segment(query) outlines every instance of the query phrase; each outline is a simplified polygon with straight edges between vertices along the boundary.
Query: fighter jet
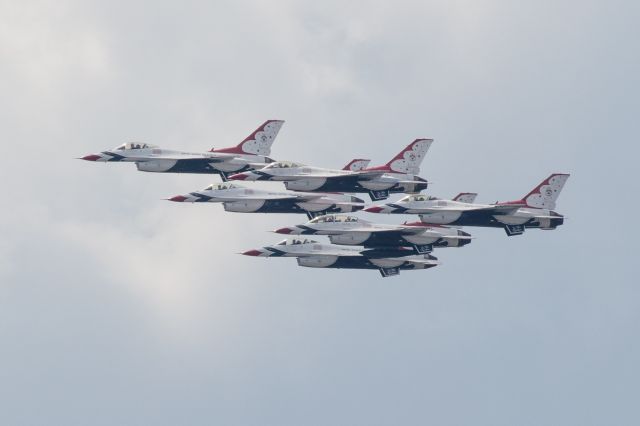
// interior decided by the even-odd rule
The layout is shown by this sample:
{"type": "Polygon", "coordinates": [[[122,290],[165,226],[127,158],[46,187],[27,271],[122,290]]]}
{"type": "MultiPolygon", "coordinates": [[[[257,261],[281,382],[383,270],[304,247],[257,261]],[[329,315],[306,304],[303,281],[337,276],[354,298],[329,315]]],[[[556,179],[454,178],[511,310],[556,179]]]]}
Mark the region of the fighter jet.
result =
{"type": "Polygon", "coordinates": [[[500,202],[493,204],[477,204],[456,200],[450,201],[420,194],[407,196],[396,202],[378,206],[370,207],[364,210],[371,213],[388,213],[419,214],[422,221],[426,223],[466,226],[493,227],[500,227],[505,229],[506,233],[510,236],[523,234],[526,228],[553,229],[563,224],[564,217],[553,210],[557,199],[569,175],[557,173],[551,175],[521,199],[516,201],[500,202]]]}
{"type": "Polygon", "coordinates": [[[213,148],[209,151],[204,153],[193,153],[162,149],[154,145],[143,143],[125,143],[111,150],[85,156],[80,159],[89,161],[106,162],[135,162],[138,170],[150,172],[179,173],[219,174],[225,182],[228,174],[262,167],[268,163],[273,163],[273,159],[269,158],[271,147],[285,121],[279,120],[268,120],[235,147],[217,149],[213,148]]]}
{"type": "Polygon", "coordinates": [[[438,265],[437,258],[430,255],[416,256],[412,249],[398,248],[373,248],[353,247],[330,244],[322,244],[313,240],[296,238],[292,240],[284,240],[274,245],[248,251],[241,253],[248,256],[271,257],[296,257],[299,265],[305,267],[328,268],[365,269],[378,269],[383,277],[398,275],[401,270],[426,269],[438,265]]]}
{"type": "Polygon", "coordinates": [[[334,212],[344,213],[357,211],[364,208],[364,200],[353,196],[341,194],[311,193],[295,192],[291,191],[275,192],[247,188],[230,182],[212,184],[201,191],[192,192],[185,195],[177,195],[167,200],[177,202],[204,202],[223,203],[225,211],[251,213],[306,213],[310,219],[318,215],[334,212]]]}
{"type": "Polygon", "coordinates": [[[463,231],[442,226],[434,225],[429,225],[419,221],[400,225],[382,224],[373,223],[355,216],[331,214],[317,217],[304,224],[276,229],[275,233],[297,235],[328,235],[331,242],[335,244],[346,245],[361,245],[367,247],[412,247],[417,254],[423,254],[431,252],[434,247],[458,247],[470,243],[471,235],[463,231]]]}
{"type": "Polygon", "coordinates": [[[428,182],[424,179],[417,176],[420,171],[420,166],[433,140],[429,139],[416,139],[385,165],[357,170],[339,170],[314,167],[287,161],[280,161],[272,163],[259,170],[248,171],[234,174],[229,176],[229,180],[241,180],[254,181],[258,180],[273,181],[284,181],[286,189],[300,191],[318,191],[364,193],[368,193],[373,201],[387,199],[390,193],[415,193],[427,188],[428,182]]]}

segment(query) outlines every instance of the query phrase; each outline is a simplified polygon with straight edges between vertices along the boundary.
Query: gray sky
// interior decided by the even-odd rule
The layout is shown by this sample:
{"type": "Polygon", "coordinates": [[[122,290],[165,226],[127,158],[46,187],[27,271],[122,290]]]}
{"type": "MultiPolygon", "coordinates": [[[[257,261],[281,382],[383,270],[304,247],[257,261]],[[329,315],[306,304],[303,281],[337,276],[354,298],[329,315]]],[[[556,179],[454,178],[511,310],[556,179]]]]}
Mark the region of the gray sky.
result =
{"type": "Polygon", "coordinates": [[[637,1],[535,1],[258,2],[4,1],[0,1],[0,127],[4,160],[0,172],[4,184],[0,228],[0,423],[16,425],[57,424],[392,425],[569,425],[638,425],[640,291],[634,278],[638,236],[632,217],[638,207],[636,178],[640,63],[637,1]],[[335,168],[358,156],[383,164],[415,137],[435,138],[421,174],[434,183],[429,192],[443,197],[474,190],[483,202],[519,198],[551,172],[572,173],[557,206],[569,219],[557,232],[529,231],[522,237],[507,238],[502,230],[470,230],[478,238],[467,247],[440,251],[441,267],[382,280],[376,271],[318,270],[297,267],[293,259],[254,259],[233,254],[279,240],[265,231],[303,221],[305,216],[229,214],[219,206],[169,204],[161,198],[204,187],[218,177],[140,173],[131,165],[86,163],[73,158],[138,139],[170,148],[197,150],[234,145],[268,117],[288,120],[272,150],[273,157],[335,168]]]}

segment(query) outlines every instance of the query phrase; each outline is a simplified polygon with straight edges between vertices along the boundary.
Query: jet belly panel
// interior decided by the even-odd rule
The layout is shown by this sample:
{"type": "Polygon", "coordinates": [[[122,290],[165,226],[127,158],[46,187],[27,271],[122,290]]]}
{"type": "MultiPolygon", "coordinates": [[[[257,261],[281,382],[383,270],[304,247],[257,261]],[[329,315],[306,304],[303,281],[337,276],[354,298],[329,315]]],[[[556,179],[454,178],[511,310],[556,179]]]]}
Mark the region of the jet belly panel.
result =
{"type": "MultiPolygon", "coordinates": [[[[462,212],[458,211],[448,211],[444,211],[431,213],[424,213],[420,214],[421,220],[426,223],[441,224],[450,224],[456,222],[462,216],[462,212]]],[[[410,208],[406,213],[413,213],[410,208]]],[[[420,213],[418,209],[414,213],[420,213]]]]}
{"type": "Polygon", "coordinates": [[[313,191],[318,190],[326,184],[327,180],[326,178],[306,178],[308,179],[303,179],[291,181],[284,181],[285,188],[289,190],[300,191],[313,191]]]}
{"type": "Polygon", "coordinates": [[[533,217],[521,215],[516,214],[514,215],[493,215],[494,219],[501,224],[508,225],[522,225],[530,221],[533,217]]]}
{"type": "Polygon", "coordinates": [[[393,268],[401,266],[405,264],[405,260],[398,258],[379,258],[375,259],[370,259],[370,262],[377,267],[382,268],[393,268]]]}
{"type": "Polygon", "coordinates": [[[371,232],[359,232],[357,233],[346,233],[338,235],[330,235],[329,238],[331,242],[335,244],[354,245],[361,245],[371,238],[371,232]]]}
{"type": "Polygon", "coordinates": [[[241,162],[232,160],[230,161],[220,162],[215,164],[215,166],[210,166],[213,168],[226,173],[235,173],[245,171],[250,169],[246,162],[241,162]]]}
{"type": "Polygon", "coordinates": [[[175,167],[179,160],[172,160],[165,159],[161,160],[140,161],[136,162],[137,169],[140,171],[153,172],[168,172],[175,167]]]}
{"type": "Polygon", "coordinates": [[[350,175],[331,179],[323,178],[316,178],[302,179],[294,181],[285,181],[285,187],[290,190],[301,191],[347,192],[368,192],[372,189],[369,186],[378,190],[388,189],[392,185],[386,184],[381,185],[368,180],[357,181],[357,175],[350,175]]]}
{"type": "Polygon", "coordinates": [[[297,262],[299,266],[307,267],[324,268],[330,267],[336,263],[339,258],[338,256],[322,255],[324,256],[316,256],[298,257],[297,262]]]}
{"type": "Polygon", "coordinates": [[[337,208],[344,207],[337,204],[310,202],[298,202],[297,205],[301,208],[306,211],[315,212],[324,211],[335,207],[339,207],[337,208]]]}
{"type": "Polygon", "coordinates": [[[440,236],[426,235],[405,235],[401,237],[408,242],[412,244],[419,245],[424,245],[433,244],[442,238],[440,236]]]}
{"type": "Polygon", "coordinates": [[[265,206],[266,202],[265,200],[257,200],[247,200],[228,202],[224,202],[223,204],[225,211],[234,212],[243,212],[247,213],[252,212],[257,212],[265,206]]]}
{"type": "Polygon", "coordinates": [[[387,178],[382,177],[372,180],[361,180],[357,182],[365,189],[369,191],[374,191],[389,190],[397,184],[397,180],[391,178],[387,178]]]}

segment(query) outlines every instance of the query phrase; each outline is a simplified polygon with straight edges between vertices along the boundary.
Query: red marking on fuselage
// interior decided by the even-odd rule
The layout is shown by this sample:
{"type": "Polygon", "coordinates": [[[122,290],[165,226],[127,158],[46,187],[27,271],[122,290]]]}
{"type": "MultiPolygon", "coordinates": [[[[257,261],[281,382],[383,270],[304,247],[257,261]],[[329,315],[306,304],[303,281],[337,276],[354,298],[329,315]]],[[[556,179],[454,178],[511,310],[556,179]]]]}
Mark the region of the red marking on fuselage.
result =
{"type": "Polygon", "coordinates": [[[235,174],[228,176],[229,181],[230,180],[243,180],[247,179],[248,175],[245,173],[237,173],[239,174],[235,174]]]}
{"type": "Polygon", "coordinates": [[[102,158],[102,157],[98,155],[92,154],[93,155],[89,155],[82,157],[83,160],[90,161],[96,161],[102,158]]]}
{"type": "Polygon", "coordinates": [[[364,209],[365,212],[374,213],[378,213],[380,212],[385,208],[377,206],[374,206],[364,209]]]}
{"type": "Polygon", "coordinates": [[[432,224],[419,221],[415,221],[417,222],[406,222],[403,224],[407,226],[424,227],[432,227],[447,228],[447,227],[442,225],[436,224],[432,224]]]}
{"type": "Polygon", "coordinates": [[[183,202],[188,198],[181,195],[177,195],[169,199],[169,201],[178,202],[183,202]]]}

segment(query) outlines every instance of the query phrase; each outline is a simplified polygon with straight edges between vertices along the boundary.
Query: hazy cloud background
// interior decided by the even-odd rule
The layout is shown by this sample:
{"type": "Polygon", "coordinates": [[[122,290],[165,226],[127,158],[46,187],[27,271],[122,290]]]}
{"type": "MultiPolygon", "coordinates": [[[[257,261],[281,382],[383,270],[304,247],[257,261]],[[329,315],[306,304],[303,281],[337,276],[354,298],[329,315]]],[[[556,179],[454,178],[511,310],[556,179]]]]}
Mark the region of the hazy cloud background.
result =
{"type": "Polygon", "coordinates": [[[638,234],[636,229],[639,86],[638,3],[621,1],[275,2],[12,1],[0,1],[0,125],[3,151],[0,244],[0,423],[16,425],[51,424],[319,424],[633,425],[638,423],[640,293],[635,276],[638,234]],[[267,230],[304,221],[304,216],[229,214],[219,206],[178,205],[160,199],[204,187],[218,177],[140,173],[132,165],[92,164],[72,159],[134,139],[189,151],[234,145],[268,117],[288,120],[273,148],[273,157],[337,168],[356,156],[385,162],[414,137],[436,138],[422,171],[434,183],[429,193],[448,197],[462,191],[478,191],[483,202],[518,198],[551,172],[571,172],[557,209],[570,218],[557,232],[532,231],[513,239],[500,230],[471,230],[477,239],[465,248],[439,251],[442,267],[382,280],[375,271],[317,270],[297,267],[292,259],[252,259],[234,253],[279,240],[267,230]]]}

